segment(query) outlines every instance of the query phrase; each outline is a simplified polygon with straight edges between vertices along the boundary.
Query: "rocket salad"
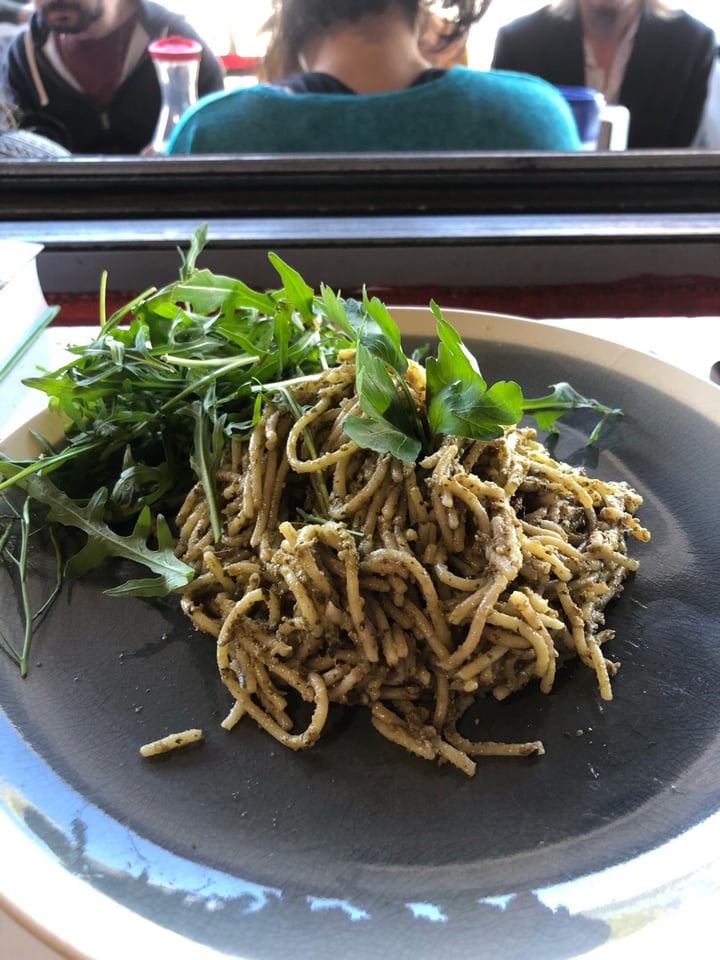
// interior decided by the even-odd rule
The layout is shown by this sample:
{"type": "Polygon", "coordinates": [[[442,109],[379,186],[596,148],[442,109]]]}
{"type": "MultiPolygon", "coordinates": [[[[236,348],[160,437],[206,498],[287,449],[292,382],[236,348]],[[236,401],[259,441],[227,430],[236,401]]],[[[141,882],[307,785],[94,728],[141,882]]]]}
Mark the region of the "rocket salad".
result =
{"type": "MultiPolygon", "coordinates": [[[[133,560],[148,573],[107,590],[112,595],[164,596],[192,580],[193,570],[176,557],[171,517],[187,491],[199,479],[212,498],[213,478],[226,444],[235,436],[245,437],[258,419],[265,397],[289,397],[288,388],[335,365],[342,350],[355,350],[359,414],[346,417],[343,429],[359,446],[409,461],[422,457],[445,435],[489,441],[529,414],[544,430],[554,430],[557,419],[568,411],[586,407],[601,416],[588,442],[594,441],[605,418],[621,412],[582,396],[566,383],[554,384],[547,396],[529,399],[515,381],[485,382],[476,361],[435,303],[430,304],[437,323],[437,353],[426,357],[426,416],[420,416],[403,377],[413,359],[404,353],[398,328],[385,304],[364,292],[361,299],[344,298],[323,284],[317,294],[294,269],[273,253],[268,254],[281,284],[274,290],[258,291],[239,281],[198,267],[197,262],[206,242],[206,227],[199,228],[182,258],[179,279],[158,290],[147,291],[107,318],[101,295],[99,331],[89,343],[69,347],[73,359],[61,368],[24,380],[26,386],[46,393],[50,409],[61,415],[66,425],[62,446],[54,447],[45,441],[42,455],[31,461],[0,459],[0,492],[9,504],[0,529],[1,553],[16,575],[27,627],[20,649],[0,632],[0,643],[26,674],[33,624],[52,598],[33,613],[27,594],[28,502],[38,506],[45,525],[74,528],[86,537],[83,547],[57,564],[56,594],[62,577],[77,577],[113,557],[133,560]],[[18,509],[12,490],[27,499],[18,509]]],[[[216,504],[212,529],[220,529],[216,504]]]]}

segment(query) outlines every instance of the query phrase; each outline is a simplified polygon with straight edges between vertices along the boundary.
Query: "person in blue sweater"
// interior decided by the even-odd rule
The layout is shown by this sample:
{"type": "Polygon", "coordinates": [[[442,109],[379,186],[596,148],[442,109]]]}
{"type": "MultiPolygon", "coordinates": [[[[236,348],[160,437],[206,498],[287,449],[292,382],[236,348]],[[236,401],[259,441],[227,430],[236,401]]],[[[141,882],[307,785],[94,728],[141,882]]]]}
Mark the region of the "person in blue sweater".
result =
{"type": "MultiPolygon", "coordinates": [[[[419,43],[429,10],[429,0],[275,0],[270,45],[276,74],[289,71],[283,79],[205,97],[182,118],[168,145],[168,154],[223,154],[475,151],[573,151],[581,148],[570,109],[558,91],[538,77],[501,71],[477,71],[460,65],[445,69],[433,67],[419,43]]],[[[485,14],[491,0],[445,0],[446,23],[436,47],[452,44],[485,14]]]]}

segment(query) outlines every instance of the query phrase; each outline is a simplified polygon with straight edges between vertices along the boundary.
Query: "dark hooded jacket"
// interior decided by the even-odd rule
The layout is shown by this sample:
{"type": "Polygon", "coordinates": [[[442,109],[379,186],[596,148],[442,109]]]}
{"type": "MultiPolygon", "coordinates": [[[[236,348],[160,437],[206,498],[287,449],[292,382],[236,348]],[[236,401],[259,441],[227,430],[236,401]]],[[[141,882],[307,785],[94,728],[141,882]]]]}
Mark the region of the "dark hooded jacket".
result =
{"type": "Polygon", "coordinates": [[[130,47],[125,75],[110,102],[102,109],[88,99],[64,71],[57,54],[53,35],[44,25],[39,14],[33,14],[28,26],[14,38],[3,62],[2,79],[5,98],[15,106],[21,127],[35,131],[59,143],[75,154],[138,154],[150,144],[159,114],[161,99],[155,68],[147,50],[150,40],[169,35],[180,35],[203,42],[203,53],[199,69],[198,94],[202,96],[223,89],[223,71],[221,65],[184,17],[169,11],[157,3],[138,0],[138,20],[130,47]]]}

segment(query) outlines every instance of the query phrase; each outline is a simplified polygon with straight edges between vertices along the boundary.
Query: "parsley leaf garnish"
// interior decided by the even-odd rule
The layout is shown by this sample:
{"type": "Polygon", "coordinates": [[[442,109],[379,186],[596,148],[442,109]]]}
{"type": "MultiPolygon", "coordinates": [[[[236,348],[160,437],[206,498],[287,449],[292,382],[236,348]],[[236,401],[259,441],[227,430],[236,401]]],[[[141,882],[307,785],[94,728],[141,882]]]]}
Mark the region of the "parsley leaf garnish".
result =
{"type": "Polygon", "coordinates": [[[516,423],[521,419],[523,408],[523,396],[519,385],[512,381],[499,381],[488,388],[475,359],[466,348],[459,335],[443,317],[436,303],[432,302],[431,307],[436,318],[439,342],[437,357],[428,357],[426,362],[427,380],[427,415],[433,436],[452,435],[479,440],[491,440],[502,435],[504,426],[516,423]]]}
{"type": "Polygon", "coordinates": [[[415,435],[417,414],[408,410],[408,402],[398,388],[398,384],[388,371],[386,362],[378,356],[373,355],[360,337],[356,349],[356,390],[364,417],[349,415],[344,422],[344,429],[347,435],[362,447],[381,453],[389,453],[398,459],[405,461],[416,460],[423,447],[420,438],[415,435]]]}

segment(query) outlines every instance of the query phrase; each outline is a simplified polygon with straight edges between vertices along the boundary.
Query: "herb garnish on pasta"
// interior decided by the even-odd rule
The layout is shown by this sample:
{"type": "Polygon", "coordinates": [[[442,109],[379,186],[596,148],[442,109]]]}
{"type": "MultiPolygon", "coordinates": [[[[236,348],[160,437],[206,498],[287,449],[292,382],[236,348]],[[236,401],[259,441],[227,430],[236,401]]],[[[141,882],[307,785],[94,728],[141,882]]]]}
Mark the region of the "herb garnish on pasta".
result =
{"type": "Polygon", "coordinates": [[[609,699],[615,664],[604,657],[604,608],[638,564],[627,552],[626,539],[650,537],[634,516],[642,498],[624,482],[599,481],[553,458],[522,419],[528,414],[547,430],[569,409],[590,408],[604,418],[621,412],[583,397],[567,384],[555,384],[547,396],[529,400],[512,380],[486,384],[477,362],[434,302],[438,348],[422,362],[406,355],[392,314],[377,298],[345,299],[324,285],[316,294],[292,267],[271,253],[281,286],[266,292],[196,267],[206,236],[201,228],[183,261],[179,281],[142,295],[100,324],[98,335],[63,368],[26,381],[46,393],[67,424],[65,443],[31,462],[0,462],[1,490],[16,487],[49,509],[49,519],[82,530],[87,544],[66,564],[66,575],[79,575],[113,555],[134,559],[151,573],[108,591],[149,596],[176,591],[185,613],[216,641],[220,675],[232,697],[226,728],[248,715],[286,746],[299,750],[317,742],[333,704],[367,707],[377,731],[421,757],[451,764],[472,775],[477,755],[542,753],[541,743],[473,742],[459,732],[462,715],[480,697],[506,698],[533,681],[548,693],[561,662],[576,656],[596,673],[601,697],[609,699]],[[299,722],[294,700],[310,704],[310,718],[299,722]]]}

